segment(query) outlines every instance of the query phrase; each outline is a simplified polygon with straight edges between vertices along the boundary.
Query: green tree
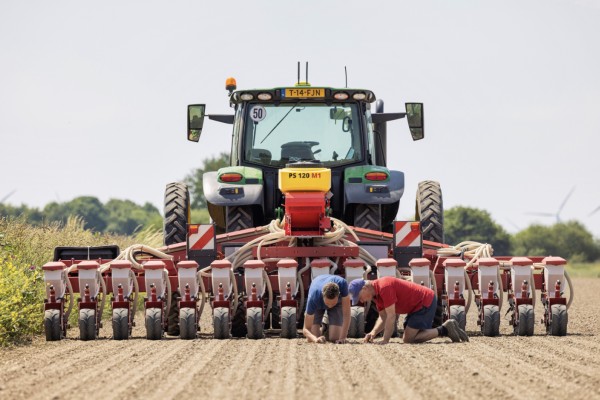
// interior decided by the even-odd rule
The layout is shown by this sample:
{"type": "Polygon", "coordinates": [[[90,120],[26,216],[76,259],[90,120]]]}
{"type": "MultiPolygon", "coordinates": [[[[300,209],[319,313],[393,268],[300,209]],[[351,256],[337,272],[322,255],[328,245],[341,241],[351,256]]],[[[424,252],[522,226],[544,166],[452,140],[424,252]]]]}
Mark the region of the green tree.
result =
{"type": "Polygon", "coordinates": [[[107,221],[107,225],[105,231],[118,234],[130,235],[137,231],[143,227],[154,225],[158,217],[159,222],[161,219],[159,212],[152,204],[147,203],[142,207],[129,200],[125,200],[111,199],[105,204],[105,208],[108,214],[107,221]]]}
{"type": "Polygon", "coordinates": [[[96,197],[88,196],[82,196],[65,203],[58,203],[54,202],[47,204],[44,208],[43,213],[45,218],[48,222],[53,221],[59,221],[65,224],[69,216],[78,216],[84,219],[85,223],[85,229],[92,229],[98,232],[103,232],[107,225],[107,220],[108,214],[104,206],[96,197]]]}
{"type": "Polygon", "coordinates": [[[590,262],[600,259],[600,243],[594,239],[592,234],[580,223],[576,221],[567,221],[569,222],[557,223],[551,226],[532,225],[514,235],[512,240],[515,254],[527,256],[560,256],[572,262],[590,262]]]}
{"type": "Polygon", "coordinates": [[[495,255],[509,255],[511,250],[510,235],[498,224],[493,220],[487,211],[468,207],[457,206],[449,209],[444,212],[444,233],[446,242],[453,245],[457,244],[463,241],[473,241],[492,244],[495,255]]]}
{"type": "Polygon", "coordinates": [[[34,225],[38,225],[42,223],[44,216],[42,212],[37,208],[30,208],[25,205],[17,206],[13,206],[4,204],[0,204],[0,217],[22,217],[26,219],[30,224],[34,225]]]}
{"type": "Polygon", "coordinates": [[[203,160],[203,165],[199,168],[192,170],[192,172],[185,177],[184,182],[188,185],[190,192],[192,209],[206,208],[206,201],[203,190],[202,177],[205,172],[217,171],[220,168],[229,166],[230,155],[224,152],[215,157],[214,156],[203,160]]]}

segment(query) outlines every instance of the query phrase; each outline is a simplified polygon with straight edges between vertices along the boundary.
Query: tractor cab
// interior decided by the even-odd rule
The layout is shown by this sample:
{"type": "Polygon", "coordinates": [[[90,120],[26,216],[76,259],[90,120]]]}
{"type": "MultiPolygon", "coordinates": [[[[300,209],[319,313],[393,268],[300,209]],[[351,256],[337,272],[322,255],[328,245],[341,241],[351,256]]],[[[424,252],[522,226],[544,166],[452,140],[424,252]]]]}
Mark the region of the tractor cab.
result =
{"type": "Polygon", "coordinates": [[[403,172],[387,170],[386,165],[386,125],[388,121],[407,117],[413,140],[424,138],[423,103],[406,103],[406,113],[383,113],[383,102],[370,90],[313,86],[303,81],[293,86],[268,89],[238,90],[234,79],[229,77],[226,87],[230,95],[230,104],[235,111],[233,115],[206,115],[205,104],[188,105],[188,141],[199,141],[206,116],[212,120],[233,125],[231,166],[204,174],[203,187],[212,219],[226,232],[265,224],[278,216],[278,209],[283,203],[283,194],[279,187],[279,170],[288,167],[301,167],[308,164],[331,169],[331,205],[329,213],[349,224],[375,230],[387,230],[396,215],[404,187],[403,172]]]}

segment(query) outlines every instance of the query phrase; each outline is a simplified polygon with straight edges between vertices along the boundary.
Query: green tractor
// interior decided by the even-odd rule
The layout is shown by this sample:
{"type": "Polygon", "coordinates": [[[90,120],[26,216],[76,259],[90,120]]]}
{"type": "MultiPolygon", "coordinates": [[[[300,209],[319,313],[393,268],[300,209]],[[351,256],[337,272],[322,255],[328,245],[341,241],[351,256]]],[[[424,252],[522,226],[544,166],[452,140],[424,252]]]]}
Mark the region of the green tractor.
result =
{"type": "MultiPolygon", "coordinates": [[[[229,166],[203,175],[203,187],[210,215],[220,232],[230,232],[267,224],[275,218],[281,218],[282,194],[278,187],[278,171],[287,166],[317,165],[331,169],[330,215],[352,226],[378,231],[391,231],[404,190],[404,173],[387,169],[387,122],[407,117],[413,140],[424,139],[423,103],[406,103],[406,113],[384,113],[384,104],[371,90],[343,88],[315,87],[301,81],[294,86],[265,89],[237,90],[235,80],[229,77],[226,84],[230,103],[235,112],[230,115],[205,115],[205,104],[188,105],[188,140],[199,142],[205,117],[215,121],[233,125],[232,148],[229,166]]],[[[416,209],[417,217],[422,223],[423,239],[443,242],[443,216],[441,192],[438,182],[426,181],[419,184],[416,209]]],[[[184,183],[172,183],[167,186],[165,201],[165,245],[186,241],[186,225],[189,221],[189,193],[184,183]]]]}

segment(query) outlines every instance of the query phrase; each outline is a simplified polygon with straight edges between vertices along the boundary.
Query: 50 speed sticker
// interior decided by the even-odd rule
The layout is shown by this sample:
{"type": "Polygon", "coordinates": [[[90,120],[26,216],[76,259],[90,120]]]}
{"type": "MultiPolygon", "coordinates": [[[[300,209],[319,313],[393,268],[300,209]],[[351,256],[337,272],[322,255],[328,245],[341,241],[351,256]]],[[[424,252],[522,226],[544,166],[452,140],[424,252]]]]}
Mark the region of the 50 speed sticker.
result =
{"type": "Polygon", "coordinates": [[[266,109],[261,105],[255,105],[250,111],[250,115],[251,119],[255,122],[259,122],[263,120],[266,116],[266,109]]]}

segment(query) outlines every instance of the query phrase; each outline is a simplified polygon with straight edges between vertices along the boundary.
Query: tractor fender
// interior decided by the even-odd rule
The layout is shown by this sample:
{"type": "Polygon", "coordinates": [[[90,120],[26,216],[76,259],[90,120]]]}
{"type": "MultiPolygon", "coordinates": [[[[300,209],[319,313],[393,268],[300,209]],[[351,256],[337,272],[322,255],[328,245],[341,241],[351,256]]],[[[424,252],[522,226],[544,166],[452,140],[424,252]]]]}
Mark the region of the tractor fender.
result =
{"type": "Polygon", "coordinates": [[[380,183],[376,181],[364,181],[356,183],[345,182],[344,190],[345,194],[345,204],[359,203],[366,204],[389,204],[398,203],[403,195],[405,182],[403,172],[391,170],[389,172],[390,177],[388,181],[380,183]]]}
{"type": "Polygon", "coordinates": [[[248,184],[226,183],[218,181],[218,172],[214,171],[212,172],[207,172],[203,174],[203,189],[206,200],[216,206],[231,206],[254,205],[259,205],[263,207],[263,184],[248,184]]]}

